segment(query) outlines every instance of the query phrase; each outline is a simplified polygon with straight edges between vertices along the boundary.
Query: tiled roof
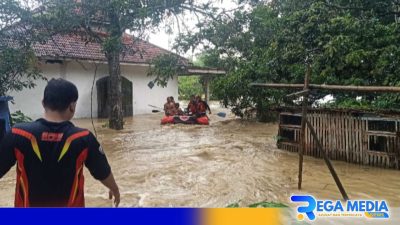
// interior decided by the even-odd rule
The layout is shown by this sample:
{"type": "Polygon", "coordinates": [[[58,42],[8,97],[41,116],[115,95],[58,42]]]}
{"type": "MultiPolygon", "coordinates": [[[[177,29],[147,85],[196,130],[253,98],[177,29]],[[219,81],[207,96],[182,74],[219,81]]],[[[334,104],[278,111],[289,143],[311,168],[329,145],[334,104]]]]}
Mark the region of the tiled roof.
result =
{"type": "MultiPolygon", "coordinates": [[[[102,51],[101,46],[99,43],[85,41],[83,38],[77,35],[56,35],[44,44],[36,44],[33,46],[36,56],[43,58],[62,59],[66,58],[73,59],[101,61],[106,61],[105,55],[102,51]]],[[[159,55],[171,53],[171,52],[146,41],[138,39],[133,39],[133,37],[129,35],[123,35],[124,50],[120,57],[120,61],[124,63],[147,63],[159,55]]],[[[182,57],[181,58],[183,64],[187,65],[188,60],[182,57]]]]}

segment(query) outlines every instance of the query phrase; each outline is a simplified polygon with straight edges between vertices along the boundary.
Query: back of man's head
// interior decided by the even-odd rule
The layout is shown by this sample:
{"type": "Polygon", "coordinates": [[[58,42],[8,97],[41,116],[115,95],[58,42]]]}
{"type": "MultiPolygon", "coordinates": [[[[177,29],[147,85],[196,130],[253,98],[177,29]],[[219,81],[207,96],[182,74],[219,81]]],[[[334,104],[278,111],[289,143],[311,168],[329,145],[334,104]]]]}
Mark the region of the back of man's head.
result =
{"type": "Polygon", "coordinates": [[[76,86],[72,83],[63,79],[59,78],[60,79],[51,79],[48,83],[44,90],[43,105],[45,108],[54,111],[62,112],[68,109],[71,104],[77,102],[78,98],[78,91],[76,86]]]}

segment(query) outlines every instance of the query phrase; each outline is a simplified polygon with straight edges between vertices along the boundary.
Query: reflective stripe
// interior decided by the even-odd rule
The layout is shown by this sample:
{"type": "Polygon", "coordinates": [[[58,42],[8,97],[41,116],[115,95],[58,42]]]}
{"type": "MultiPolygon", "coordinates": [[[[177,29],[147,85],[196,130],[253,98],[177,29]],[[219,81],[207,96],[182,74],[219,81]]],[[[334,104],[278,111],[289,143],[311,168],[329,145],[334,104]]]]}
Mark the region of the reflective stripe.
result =
{"type": "Polygon", "coordinates": [[[23,179],[21,175],[20,179],[21,185],[24,195],[24,207],[28,207],[28,202],[29,202],[28,198],[28,194],[26,189],[24,180],[23,179]]]}
{"type": "Polygon", "coordinates": [[[74,181],[72,186],[68,203],[67,207],[84,207],[84,195],[83,186],[84,182],[83,171],[83,166],[88,154],[88,149],[84,149],[77,158],[75,167],[76,169],[74,181]]]}
{"type": "Polygon", "coordinates": [[[76,178],[74,179],[76,179],[74,183],[73,192],[72,190],[71,197],[72,197],[70,201],[72,205],[75,201],[75,200],[79,184],[79,177],[83,167],[83,164],[82,167],[81,165],[76,173],[76,178]]]}
{"type": "Polygon", "coordinates": [[[30,140],[32,147],[33,150],[39,159],[41,162],[42,160],[42,159],[39,147],[38,146],[36,138],[33,134],[28,132],[21,129],[16,128],[12,128],[12,133],[18,135],[19,135],[26,138],[30,140]]]}
{"type": "Polygon", "coordinates": [[[73,141],[79,138],[89,135],[89,131],[86,130],[86,131],[79,132],[74,134],[67,138],[67,139],[63,147],[60,155],[58,161],[58,163],[67,152],[68,151],[70,146],[73,141]]]}
{"type": "Polygon", "coordinates": [[[17,161],[17,182],[16,186],[15,203],[15,207],[29,207],[29,187],[28,180],[24,165],[24,156],[21,152],[21,151],[16,148],[14,150],[17,161]],[[16,190],[21,187],[23,196],[21,196],[20,192],[16,190]]]}

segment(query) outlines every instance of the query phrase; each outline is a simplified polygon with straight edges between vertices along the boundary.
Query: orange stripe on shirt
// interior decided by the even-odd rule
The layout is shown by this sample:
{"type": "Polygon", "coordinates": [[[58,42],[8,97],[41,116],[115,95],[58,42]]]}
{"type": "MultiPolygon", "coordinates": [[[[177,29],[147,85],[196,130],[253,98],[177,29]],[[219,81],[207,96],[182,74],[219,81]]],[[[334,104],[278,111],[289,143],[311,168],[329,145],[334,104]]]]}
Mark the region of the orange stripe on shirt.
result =
{"type": "Polygon", "coordinates": [[[19,135],[26,138],[30,140],[32,147],[33,150],[40,160],[41,162],[42,160],[42,159],[40,151],[36,138],[33,134],[28,132],[21,129],[16,128],[12,128],[12,133],[18,135],[19,135]]]}
{"type": "Polygon", "coordinates": [[[79,138],[89,135],[89,131],[86,130],[86,131],[79,132],[74,134],[67,138],[67,139],[63,147],[60,155],[58,161],[60,161],[65,154],[66,154],[69,149],[70,146],[73,141],[79,138]]]}
{"type": "Polygon", "coordinates": [[[17,174],[15,200],[15,207],[29,207],[29,187],[28,180],[24,165],[24,156],[19,149],[15,148],[14,150],[17,161],[17,174]],[[22,197],[20,193],[17,188],[21,188],[23,193],[22,192],[23,196],[22,197]]]}
{"type": "Polygon", "coordinates": [[[84,197],[83,186],[84,180],[82,172],[83,166],[88,154],[88,149],[84,149],[80,154],[76,161],[76,166],[75,164],[76,171],[75,176],[68,203],[68,207],[84,207],[84,197]],[[79,196],[78,193],[78,189],[79,191],[79,196]]]}

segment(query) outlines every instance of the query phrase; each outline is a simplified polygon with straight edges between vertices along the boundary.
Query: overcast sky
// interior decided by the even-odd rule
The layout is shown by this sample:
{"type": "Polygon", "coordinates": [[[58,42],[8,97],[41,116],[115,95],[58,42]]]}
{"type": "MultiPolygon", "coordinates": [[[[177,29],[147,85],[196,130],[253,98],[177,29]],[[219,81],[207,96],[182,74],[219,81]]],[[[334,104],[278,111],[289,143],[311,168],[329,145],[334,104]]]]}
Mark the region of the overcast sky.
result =
{"type": "MultiPolygon", "coordinates": [[[[171,50],[174,40],[177,36],[179,34],[178,27],[175,25],[173,28],[173,33],[171,34],[167,34],[163,28],[160,29],[155,32],[151,33],[149,36],[149,42],[166,49],[171,50]]],[[[214,0],[215,2],[214,6],[221,8],[223,8],[227,10],[233,9],[238,6],[237,5],[235,0],[214,0]]],[[[193,15],[186,15],[185,18],[185,23],[188,27],[189,29],[193,29],[197,21],[196,17],[193,15]]],[[[188,53],[184,55],[190,58],[193,56],[191,52],[188,53]]],[[[180,25],[181,29],[184,30],[183,25],[180,25]]],[[[198,53],[201,50],[197,50],[194,54],[198,53]]]]}

